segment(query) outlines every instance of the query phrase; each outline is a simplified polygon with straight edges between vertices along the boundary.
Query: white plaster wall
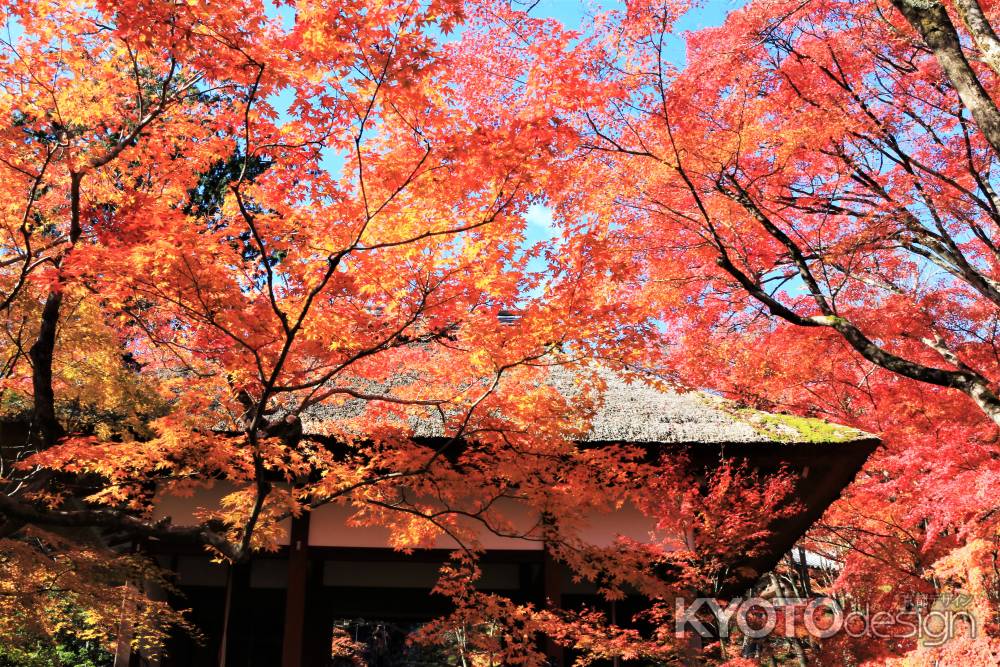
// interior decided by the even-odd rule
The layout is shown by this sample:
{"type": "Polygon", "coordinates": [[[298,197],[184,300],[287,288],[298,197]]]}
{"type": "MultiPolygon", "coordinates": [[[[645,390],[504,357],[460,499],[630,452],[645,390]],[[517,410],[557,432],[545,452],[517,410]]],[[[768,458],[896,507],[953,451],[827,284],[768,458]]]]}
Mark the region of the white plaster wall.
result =
{"type": "MultiPolygon", "coordinates": [[[[185,526],[196,525],[200,522],[196,518],[199,510],[218,510],[222,498],[236,489],[235,485],[227,482],[215,481],[208,488],[198,489],[191,497],[184,497],[163,493],[158,494],[154,500],[153,519],[158,520],[169,516],[173,525],[185,526]]],[[[290,520],[285,520],[278,525],[280,531],[278,541],[279,545],[289,545],[290,520]]]]}
{"type": "MultiPolygon", "coordinates": [[[[379,527],[359,527],[347,525],[353,510],[347,506],[332,504],[313,509],[310,519],[309,544],[313,546],[389,548],[389,530],[379,527]]],[[[619,535],[641,542],[654,541],[665,542],[667,537],[656,532],[654,522],[630,505],[616,511],[593,516],[581,530],[580,537],[588,543],[598,546],[609,546],[619,535]]],[[[230,483],[217,482],[210,488],[198,490],[193,497],[179,497],[164,494],[156,498],[154,513],[155,520],[169,516],[175,525],[193,525],[197,522],[195,518],[197,510],[218,508],[220,499],[235,488],[230,483]]],[[[473,519],[463,519],[466,525],[478,532],[483,548],[535,551],[544,548],[540,541],[499,536],[486,530],[473,519]]],[[[501,499],[495,506],[512,523],[517,531],[529,531],[537,522],[537,513],[513,499],[501,499]]],[[[447,536],[441,536],[433,546],[439,548],[456,548],[456,543],[447,536]]],[[[282,522],[280,544],[288,545],[290,521],[282,522]]]]}

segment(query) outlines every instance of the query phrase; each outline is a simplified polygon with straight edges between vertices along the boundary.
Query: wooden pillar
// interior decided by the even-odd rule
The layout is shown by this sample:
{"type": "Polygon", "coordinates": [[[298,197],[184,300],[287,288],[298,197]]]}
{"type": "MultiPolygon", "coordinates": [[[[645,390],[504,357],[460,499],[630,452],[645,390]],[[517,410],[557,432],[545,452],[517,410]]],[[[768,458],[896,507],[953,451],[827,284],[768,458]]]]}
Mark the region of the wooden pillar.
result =
{"type": "Polygon", "coordinates": [[[231,563],[228,568],[225,607],[218,663],[219,667],[237,667],[247,659],[249,653],[246,643],[249,635],[248,624],[250,581],[250,565],[247,561],[240,563],[231,563]]]}
{"type": "Polygon", "coordinates": [[[309,560],[309,568],[307,580],[306,612],[304,627],[303,666],[310,667],[317,665],[325,665],[329,662],[334,615],[333,601],[323,594],[323,578],[325,561],[313,551],[309,560]]]}
{"type": "Polygon", "coordinates": [[[682,648],[682,664],[688,667],[697,667],[703,664],[704,660],[703,645],[703,640],[700,634],[695,630],[689,628],[685,636],[682,648]]]}
{"type": "MultiPolygon", "coordinates": [[[[549,608],[560,609],[562,600],[562,577],[561,566],[551,555],[547,547],[543,551],[542,574],[544,605],[549,608]]],[[[545,641],[545,653],[554,667],[563,667],[565,660],[565,650],[548,636],[545,641]]]]}
{"type": "Polygon", "coordinates": [[[131,646],[133,636],[131,624],[134,616],[135,606],[131,582],[126,582],[124,589],[119,621],[116,646],[113,667],[129,667],[134,657],[131,646]]]}
{"type": "MultiPolygon", "coordinates": [[[[609,603],[609,619],[612,626],[618,626],[618,606],[616,600],[611,600],[609,603]]],[[[613,657],[612,662],[613,667],[621,667],[621,658],[617,655],[613,657]]]]}
{"type": "Polygon", "coordinates": [[[282,667],[301,667],[303,663],[304,631],[306,619],[306,601],[308,585],[309,557],[308,541],[309,537],[309,512],[304,512],[301,516],[292,518],[288,562],[288,574],[282,656],[282,667]]]}
{"type": "MultiPolygon", "coordinates": [[[[132,651],[133,628],[132,624],[135,619],[138,598],[144,594],[152,599],[166,600],[166,596],[163,590],[158,587],[153,591],[149,583],[140,578],[136,581],[126,580],[123,587],[123,596],[118,627],[113,667],[132,667],[139,664],[142,658],[138,651],[132,651]]],[[[132,543],[130,550],[133,554],[142,554],[145,544],[145,540],[139,539],[132,543]]],[[[160,660],[156,658],[145,662],[158,665],[160,660]]],[[[171,569],[176,572],[176,566],[171,569]]]]}

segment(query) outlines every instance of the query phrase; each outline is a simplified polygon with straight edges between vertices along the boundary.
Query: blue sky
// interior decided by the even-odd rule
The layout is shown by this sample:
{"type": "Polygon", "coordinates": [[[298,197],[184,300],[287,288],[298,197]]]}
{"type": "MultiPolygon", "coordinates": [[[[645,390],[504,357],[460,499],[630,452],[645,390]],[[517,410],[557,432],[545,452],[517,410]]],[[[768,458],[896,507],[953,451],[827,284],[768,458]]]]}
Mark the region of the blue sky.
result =
{"type": "MultiPolygon", "coordinates": [[[[540,0],[531,13],[536,16],[554,18],[571,28],[578,27],[587,14],[589,7],[610,7],[619,3],[609,2],[588,2],[584,0],[540,0]]],[[[680,19],[676,26],[678,33],[720,25],[729,11],[744,4],[738,0],[704,0],[680,19]]],[[[684,63],[684,47],[681,38],[677,37],[674,51],[677,59],[672,59],[677,66],[684,63]]]]}
{"type": "MultiPolygon", "coordinates": [[[[721,25],[729,11],[742,5],[739,0],[704,0],[680,19],[676,25],[677,32],[669,53],[671,61],[678,66],[683,66],[685,59],[685,45],[683,39],[684,32],[721,25]]],[[[540,0],[532,11],[532,15],[557,19],[568,27],[578,27],[587,14],[588,8],[593,4],[580,0],[540,0]]],[[[529,243],[551,238],[555,232],[551,210],[544,206],[536,205],[531,207],[526,217],[529,243]]],[[[600,3],[606,7],[612,3],[600,3]]]]}

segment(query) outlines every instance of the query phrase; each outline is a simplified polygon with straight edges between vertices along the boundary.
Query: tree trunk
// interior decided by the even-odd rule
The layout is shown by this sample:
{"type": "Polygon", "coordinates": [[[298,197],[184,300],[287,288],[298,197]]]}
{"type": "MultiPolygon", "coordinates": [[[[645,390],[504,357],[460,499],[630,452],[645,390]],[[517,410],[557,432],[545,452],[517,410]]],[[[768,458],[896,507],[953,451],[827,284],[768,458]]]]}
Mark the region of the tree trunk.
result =
{"type": "MultiPolygon", "coordinates": [[[[43,308],[38,335],[29,351],[32,367],[33,399],[33,437],[37,446],[49,447],[65,434],[56,417],[52,370],[57,331],[63,294],[60,286],[56,286],[50,291],[43,308]]],[[[70,176],[70,225],[69,234],[70,250],[75,245],[81,235],[81,191],[82,173],[72,172],[70,176]]],[[[56,261],[56,267],[60,269],[65,253],[56,261]]]]}
{"type": "Polygon", "coordinates": [[[32,435],[36,445],[47,448],[65,434],[56,417],[52,367],[57,328],[62,298],[62,292],[51,292],[47,298],[43,308],[38,336],[29,351],[32,367],[33,401],[34,401],[32,435]]]}
{"type": "Polygon", "coordinates": [[[956,5],[976,44],[980,50],[985,63],[998,74],[1000,74],[1000,40],[986,17],[978,0],[955,0],[956,5]]]}
{"type": "Polygon", "coordinates": [[[918,33],[934,54],[939,65],[957,92],[962,102],[970,112],[979,128],[998,156],[1000,156],[1000,111],[985,89],[966,58],[961,46],[960,38],[943,4],[935,0],[892,0],[894,5],[918,33]]]}

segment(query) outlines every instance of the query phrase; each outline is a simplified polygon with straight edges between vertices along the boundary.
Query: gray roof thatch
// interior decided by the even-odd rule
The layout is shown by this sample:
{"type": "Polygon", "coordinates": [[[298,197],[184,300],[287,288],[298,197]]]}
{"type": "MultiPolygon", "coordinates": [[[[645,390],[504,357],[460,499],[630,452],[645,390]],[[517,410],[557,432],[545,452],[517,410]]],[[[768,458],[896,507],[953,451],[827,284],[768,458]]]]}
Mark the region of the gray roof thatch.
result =
{"type": "Polygon", "coordinates": [[[740,407],[735,403],[707,393],[695,391],[683,392],[659,388],[640,381],[627,382],[618,375],[607,374],[606,387],[586,440],[600,442],[671,443],[833,443],[874,438],[871,434],[847,427],[828,423],[822,420],[770,413],[740,407]]]}
{"type": "MultiPolygon", "coordinates": [[[[658,443],[790,443],[830,444],[873,439],[877,437],[865,432],[816,419],[763,412],[742,407],[735,403],[707,393],[695,391],[681,392],[658,387],[640,380],[629,381],[610,371],[600,370],[606,388],[597,401],[596,412],[585,440],[589,442],[658,443]]],[[[335,405],[315,405],[302,415],[306,431],[320,429],[323,422],[356,416],[363,411],[366,403],[359,398],[335,405]]],[[[409,419],[417,437],[446,437],[440,417],[428,411],[426,417],[409,419]]],[[[579,391],[574,372],[558,367],[553,369],[550,382],[564,396],[570,399],[579,391]]],[[[382,386],[375,393],[390,389],[382,386]]]]}

